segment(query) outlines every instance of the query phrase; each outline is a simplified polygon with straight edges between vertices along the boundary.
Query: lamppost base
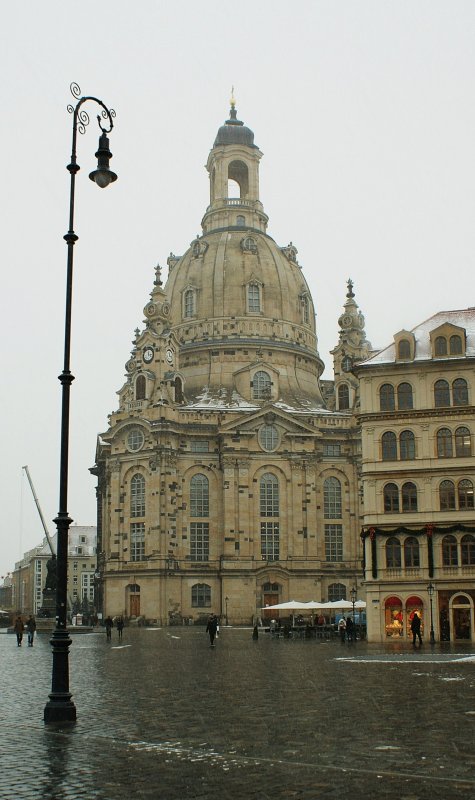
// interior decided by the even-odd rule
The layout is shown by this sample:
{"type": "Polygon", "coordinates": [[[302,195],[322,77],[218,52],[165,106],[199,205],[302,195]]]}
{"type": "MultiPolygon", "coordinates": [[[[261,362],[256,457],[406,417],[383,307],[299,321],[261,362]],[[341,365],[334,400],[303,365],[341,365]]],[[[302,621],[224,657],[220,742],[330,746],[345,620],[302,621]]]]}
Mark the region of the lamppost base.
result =
{"type": "Polygon", "coordinates": [[[433,631],[431,631],[430,636],[430,644],[433,645],[435,644],[435,636],[433,631]]]}
{"type": "Polygon", "coordinates": [[[70,724],[76,722],[76,708],[71,699],[71,695],[69,693],[61,697],[57,695],[49,694],[50,699],[47,703],[44,710],[44,722],[47,724],[70,724]]]}

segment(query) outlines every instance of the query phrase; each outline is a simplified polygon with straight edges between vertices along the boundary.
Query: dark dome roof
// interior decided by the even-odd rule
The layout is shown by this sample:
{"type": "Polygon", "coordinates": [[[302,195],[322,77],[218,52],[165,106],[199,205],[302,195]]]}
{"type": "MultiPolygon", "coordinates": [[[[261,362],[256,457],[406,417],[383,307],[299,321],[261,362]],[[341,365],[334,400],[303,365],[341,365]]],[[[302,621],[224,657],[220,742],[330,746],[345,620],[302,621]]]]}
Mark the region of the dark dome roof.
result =
{"type": "Polygon", "coordinates": [[[254,133],[240,121],[236,117],[236,109],[232,105],[230,113],[230,118],[219,129],[213,146],[234,144],[245,145],[251,147],[257,147],[254,143],[254,133]]]}

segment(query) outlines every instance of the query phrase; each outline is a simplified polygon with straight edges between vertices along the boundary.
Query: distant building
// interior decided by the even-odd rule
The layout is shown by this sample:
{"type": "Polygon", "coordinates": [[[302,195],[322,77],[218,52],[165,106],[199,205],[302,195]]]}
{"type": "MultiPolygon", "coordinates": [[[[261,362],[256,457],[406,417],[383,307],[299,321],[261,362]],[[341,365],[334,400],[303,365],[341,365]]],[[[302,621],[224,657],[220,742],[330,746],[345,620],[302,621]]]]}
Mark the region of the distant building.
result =
{"type": "Polygon", "coordinates": [[[409,636],[411,619],[416,610],[422,618],[425,638],[429,640],[432,591],[433,623],[436,640],[457,641],[475,640],[475,509],[474,498],[475,476],[474,447],[475,421],[475,308],[465,310],[440,312],[410,331],[403,330],[395,335],[393,343],[355,368],[360,384],[360,421],[362,442],[363,527],[368,638],[377,641],[409,636]]]}
{"type": "Polygon", "coordinates": [[[12,607],[12,579],[10,573],[6,576],[1,578],[2,582],[0,585],[0,609],[5,610],[10,610],[12,607]]]}
{"type": "MultiPolygon", "coordinates": [[[[68,553],[68,606],[71,611],[76,601],[81,602],[84,598],[94,605],[94,580],[96,565],[97,528],[93,526],[84,526],[74,525],[70,527],[68,553]]],[[[51,553],[46,537],[42,544],[25,553],[21,561],[17,562],[11,576],[12,584],[12,608],[17,612],[38,614],[42,606],[43,597],[42,592],[45,584],[47,572],[47,562],[51,557],[51,553]]],[[[53,547],[56,551],[56,533],[52,538],[53,547]]]]}

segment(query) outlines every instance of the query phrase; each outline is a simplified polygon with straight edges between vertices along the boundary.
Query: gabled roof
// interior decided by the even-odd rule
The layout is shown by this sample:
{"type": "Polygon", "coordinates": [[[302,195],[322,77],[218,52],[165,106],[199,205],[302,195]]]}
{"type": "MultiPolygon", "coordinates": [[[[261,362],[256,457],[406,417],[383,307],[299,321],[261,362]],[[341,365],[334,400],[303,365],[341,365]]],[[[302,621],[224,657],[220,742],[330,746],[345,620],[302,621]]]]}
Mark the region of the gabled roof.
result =
{"type": "MultiPolygon", "coordinates": [[[[430,333],[446,323],[465,329],[466,333],[466,350],[465,357],[475,357],[475,307],[461,310],[441,311],[413,328],[411,332],[415,338],[415,353],[414,362],[429,360],[432,358],[430,333]]],[[[390,364],[396,362],[396,356],[395,343],[393,342],[359,365],[359,367],[376,366],[380,364],[390,364]]]]}

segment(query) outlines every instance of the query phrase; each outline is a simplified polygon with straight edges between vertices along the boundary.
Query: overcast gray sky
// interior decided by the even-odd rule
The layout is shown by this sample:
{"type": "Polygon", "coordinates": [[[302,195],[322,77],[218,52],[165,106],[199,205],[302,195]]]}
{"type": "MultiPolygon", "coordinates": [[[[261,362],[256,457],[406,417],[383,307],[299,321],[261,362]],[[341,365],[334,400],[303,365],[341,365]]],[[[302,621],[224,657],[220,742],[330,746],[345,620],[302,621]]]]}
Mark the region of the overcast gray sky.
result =
{"type": "Polygon", "coordinates": [[[218,128],[228,116],[230,89],[234,83],[239,118],[255,131],[255,141],[265,155],[261,163],[261,199],[270,218],[268,232],[282,246],[293,240],[316,304],[319,350],[331,378],[330,350],[336,343],[347,278],[351,275],[372,345],[387,345],[396,331],[411,327],[440,310],[473,306],[475,187],[475,3],[466,1],[304,0],[187,1],[25,0],[3,4],[0,49],[2,84],[2,141],[0,261],[3,275],[1,356],[3,365],[1,486],[3,522],[0,537],[0,576],[11,570],[19,555],[42,540],[43,530],[21,467],[28,463],[47,521],[58,511],[60,385],[57,378],[62,368],[66,246],[62,238],[67,229],[72,118],[67,112],[70,81],[78,81],[83,93],[100,97],[118,113],[110,144],[119,181],[102,192],[88,180],[97,144],[96,106],[89,105],[91,123],[85,136],[79,137],[77,193],[72,363],[72,397],[69,512],[77,524],[95,524],[95,482],[87,470],[94,462],[96,434],[105,429],[123,378],[135,327],[141,327],[157,261],[165,267],[169,251],[182,254],[198,231],[208,200],[208,178],[204,165],[218,128]]]}

